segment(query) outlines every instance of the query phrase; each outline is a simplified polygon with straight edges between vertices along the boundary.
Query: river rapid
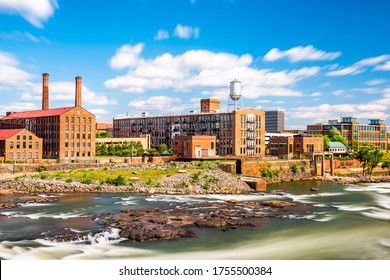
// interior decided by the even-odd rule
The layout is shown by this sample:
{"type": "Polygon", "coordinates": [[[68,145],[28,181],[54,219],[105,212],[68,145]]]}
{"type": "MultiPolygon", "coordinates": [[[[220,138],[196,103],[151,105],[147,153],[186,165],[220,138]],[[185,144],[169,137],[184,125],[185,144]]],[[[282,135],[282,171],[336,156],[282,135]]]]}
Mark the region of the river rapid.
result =
{"type": "Polygon", "coordinates": [[[297,181],[268,185],[268,192],[240,195],[141,195],[122,193],[84,193],[60,195],[48,195],[58,198],[55,202],[40,204],[28,203],[17,208],[0,210],[0,258],[33,260],[80,259],[98,260],[103,259],[270,259],[280,260],[293,259],[315,260],[340,259],[390,259],[390,183],[343,185],[329,182],[307,181],[297,181]],[[92,222],[93,215],[103,212],[131,209],[166,208],[175,205],[185,204],[189,205],[201,202],[224,202],[232,199],[244,201],[281,200],[303,204],[310,206],[298,208],[294,214],[288,214],[281,219],[263,218],[258,226],[226,231],[219,229],[196,229],[196,237],[178,240],[143,242],[136,242],[119,239],[119,229],[99,230],[99,226],[92,222]],[[43,237],[65,229],[76,232],[91,232],[86,239],[69,242],[57,242],[43,237]],[[310,191],[311,188],[319,188],[317,192],[310,191]]]}

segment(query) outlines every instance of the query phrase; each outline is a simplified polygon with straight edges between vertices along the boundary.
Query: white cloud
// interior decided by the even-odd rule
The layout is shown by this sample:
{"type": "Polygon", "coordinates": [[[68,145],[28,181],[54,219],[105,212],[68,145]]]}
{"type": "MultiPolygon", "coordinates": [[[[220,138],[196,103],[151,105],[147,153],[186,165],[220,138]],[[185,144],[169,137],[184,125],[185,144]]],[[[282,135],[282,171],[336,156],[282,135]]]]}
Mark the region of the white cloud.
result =
{"type": "MultiPolygon", "coordinates": [[[[54,101],[69,101],[74,102],[75,98],[75,82],[49,82],[49,102],[54,101]]],[[[96,93],[91,90],[87,87],[83,85],[82,88],[82,98],[83,104],[94,105],[113,105],[117,104],[117,101],[113,99],[108,99],[106,95],[96,93]]],[[[31,89],[28,90],[28,92],[23,93],[20,99],[26,101],[30,101],[32,100],[37,101],[41,101],[42,89],[42,83],[32,85],[31,89]]]]}
{"type": "Polygon", "coordinates": [[[311,122],[306,124],[321,123],[327,123],[328,120],[336,118],[342,116],[351,116],[359,118],[366,118],[364,119],[377,118],[386,119],[390,116],[387,112],[390,107],[390,99],[387,103],[383,103],[384,100],[378,101],[380,100],[365,104],[338,104],[336,105],[322,104],[318,106],[308,107],[299,107],[291,109],[288,114],[291,119],[307,119],[311,122]]]}
{"type": "Polygon", "coordinates": [[[9,53],[0,51],[0,90],[20,88],[25,88],[28,84],[28,80],[32,78],[32,75],[26,72],[18,67],[20,63],[17,58],[13,55],[9,53]]]}
{"type": "Polygon", "coordinates": [[[387,63],[380,65],[378,65],[372,70],[377,71],[390,71],[390,61],[385,62],[387,63]]]}
{"type": "Polygon", "coordinates": [[[339,96],[344,94],[346,92],[343,90],[335,90],[337,91],[333,91],[333,95],[339,96]]]}
{"type": "Polygon", "coordinates": [[[181,98],[174,98],[166,96],[154,96],[147,99],[143,99],[133,100],[128,103],[128,106],[133,109],[141,111],[156,110],[167,112],[175,112],[179,111],[185,108],[182,106],[178,107],[181,102],[181,98]]]}
{"type": "Polygon", "coordinates": [[[255,103],[269,103],[272,101],[267,99],[263,99],[261,100],[256,100],[255,103]]]}
{"type": "Polygon", "coordinates": [[[328,61],[333,60],[340,56],[342,52],[327,52],[315,49],[313,46],[310,45],[305,47],[301,46],[295,47],[285,51],[282,51],[277,48],[271,49],[263,58],[263,60],[271,62],[285,58],[287,58],[290,62],[309,61],[328,61]]]}
{"type": "Polygon", "coordinates": [[[139,57],[139,55],[142,51],[144,47],[145,46],[141,43],[138,44],[134,46],[128,45],[124,45],[118,49],[117,48],[115,56],[111,58],[109,64],[111,68],[118,70],[123,69],[129,67],[135,66],[142,62],[139,57]]]}
{"type": "Polygon", "coordinates": [[[382,79],[373,79],[375,80],[370,80],[365,82],[366,85],[373,86],[382,84],[386,82],[386,80],[382,79]]]}
{"type": "Polygon", "coordinates": [[[0,0],[0,12],[15,14],[19,14],[30,23],[36,27],[43,28],[43,22],[45,22],[54,15],[54,11],[59,8],[58,4],[56,0],[33,0],[35,1],[27,0],[0,0]]]}
{"type": "Polygon", "coordinates": [[[150,90],[172,89],[175,91],[184,92],[189,91],[195,88],[212,88],[212,96],[219,96],[223,99],[227,99],[229,82],[236,78],[243,82],[243,93],[245,98],[256,98],[260,96],[301,96],[302,93],[286,87],[294,85],[298,81],[318,74],[320,67],[306,67],[290,71],[282,71],[274,72],[269,69],[257,69],[250,66],[253,61],[253,57],[247,53],[240,56],[233,54],[221,52],[217,53],[205,50],[191,50],[175,56],[169,53],[165,53],[154,58],[148,59],[141,58],[142,47],[135,51],[136,46],[144,46],[141,44],[134,46],[126,45],[120,48],[111,60],[116,62],[110,64],[114,68],[121,68],[127,65],[128,71],[125,75],[115,77],[105,82],[106,87],[112,89],[118,89],[125,92],[140,93],[150,90]],[[120,63],[114,59],[121,54],[124,48],[131,59],[131,63],[120,63]]]}
{"type": "Polygon", "coordinates": [[[310,95],[310,96],[315,97],[317,97],[322,96],[322,92],[316,92],[311,94],[310,95]]]}
{"type": "Polygon", "coordinates": [[[200,31],[198,27],[185,26],[185,25],[178,24],[175,29],[174,32],[174,36],[178,37],[181,39],[187,39],[192,38],[192,37],[196,39],[199,38],[199,33],[200,31]]]}
{"type": "MultiPolygon", "coordinates": [[[[382,55],[380,56],[367,58],[359,61],[348,67],[341,69],[329,72],[325,75],[330,76],[338,76],[355,75],[359,74],[367,70],[365,68],[369,66],[373,66],[388,60],[390,59],[390,55],[382,55]]],[[[379,70],[375,68],[379,67],[380,66],[376,66],[374,69],[379,70]]]]}
{"type": "Polygon", "coordinates": [[[16,30],[11,33],[7,33],[1,32],[0,34],[0,38],[4,40],[11,41],[15,40],[16,41],[23,42],[30,41],[36,43],[42,42],[41,41],[41,39],[28,32],[23,32],[16,30]]]}
{"type": "Polygon", "coordinates": [[[34,110],[38,109],[34,103],[27,102],[21,103],[14,103],[16,102],[5,105],[0,105],[0,116],[5,116],[6,112],[18,112],[25,111],[34,110]]]}
{"type": "Polygon", "coordinates": [[[154,38],[156,40],[165,40],[169,38],[169,32],[165,30],[158,30],[158,31],[154,38]]]}

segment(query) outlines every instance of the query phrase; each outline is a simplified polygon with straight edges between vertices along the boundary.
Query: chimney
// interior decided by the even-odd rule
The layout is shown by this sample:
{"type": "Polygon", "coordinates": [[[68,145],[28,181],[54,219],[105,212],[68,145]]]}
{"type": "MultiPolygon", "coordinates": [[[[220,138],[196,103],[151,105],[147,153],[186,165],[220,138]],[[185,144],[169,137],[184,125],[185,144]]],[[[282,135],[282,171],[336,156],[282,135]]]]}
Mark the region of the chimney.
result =
{"type": "Polygon", "coordinates": [[[42,95],[42,110],[48,110],[49,108],[49,86],[48,81],[49,75],[48,73],[44,73],[42,74],[43,78],[43,82],[42,95]]]}
{"type": "Polygon", "coordinates": [[[75,98],[75,107],[81,107],[82,105],[82,78],[79,76],[78,75],[75,79],[76,81],[75,98]]]}

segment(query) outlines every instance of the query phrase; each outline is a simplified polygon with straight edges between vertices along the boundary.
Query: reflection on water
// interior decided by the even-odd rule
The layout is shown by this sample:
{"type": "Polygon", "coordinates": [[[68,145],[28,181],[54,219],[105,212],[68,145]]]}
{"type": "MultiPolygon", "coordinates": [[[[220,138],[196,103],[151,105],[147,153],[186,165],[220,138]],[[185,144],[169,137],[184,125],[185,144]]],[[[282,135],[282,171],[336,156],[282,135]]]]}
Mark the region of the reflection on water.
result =
{"type": "Polygon", "coordinates": [[[390,183],[345,186],[333,183],[301,181],[269,185],[267,193],[244,195],[186,195],[180,196],[117,194],[74,194],[67,196],[61,196],[57,202],[43,205],[25,205],[16,209],[2,210],[0,218],[0,258],[7,259],[118,259],[122,258],[182,259],[390,259],[390,183]],[[191,205],[197,202],[217,202],[224,203],[230,199],[245,201],[256,201],[277,199],[310,205],[283,219],[263,219],[256,228],[248,228],[223,232],[218,229],[196,229],[196,238],[180,240],[137,243],[118,239],[120,233],[115,229],[96,233],[97,226],[90,231],[92,226],[90,217],[97,213],[123,209],[156,208],[168,208],[173,205],[187,204],[191,205]],[[51,242],[34,236],[63,229],[79,232],[89,233],[85,239],[66,243],[51,242]],[[321,189],[317,192],[310,192],[311,187],[321,189]]]}

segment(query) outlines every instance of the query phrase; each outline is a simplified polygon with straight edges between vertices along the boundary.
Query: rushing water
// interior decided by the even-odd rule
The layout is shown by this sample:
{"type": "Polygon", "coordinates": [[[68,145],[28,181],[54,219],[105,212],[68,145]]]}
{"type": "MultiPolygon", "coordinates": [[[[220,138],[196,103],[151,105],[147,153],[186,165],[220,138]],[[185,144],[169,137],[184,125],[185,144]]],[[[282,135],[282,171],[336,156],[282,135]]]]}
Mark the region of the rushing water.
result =
{"type": "Polygon", "coordinates": [[[179,196],[119,194],[106,193],[102,194],[76,194],[59,196],[56,202],[44,204],[26,204],[17,208],[0,211],[0,258],[5,259],[182,259],[390,259],[390,183],[345,186],[332,183],[303,181],[271,185],[268,192],[245,195],[183,195],[179,196]],[[242,201],[254,201],[275,199],[303,203],[310,206],[284,219],[276,219],[264,218],[258,227],[224,231],[217,229],[196,229],[197,237],[179,240],[137,243],[118,239],[119,231],[114,229],[96,234],[89,234],[88,242],[82,241],[60,243],[37,238],[38,235],[50,233],[65,229],[74,231],[87,232],[98,227],[91,222],[90,217],[97,213],[116,210],[164,207],[174,204],[187,203],[224,201],[234,199],[242,201]],[[310,192],[311,187],[320,188],[319,192],[310,192]]]}

